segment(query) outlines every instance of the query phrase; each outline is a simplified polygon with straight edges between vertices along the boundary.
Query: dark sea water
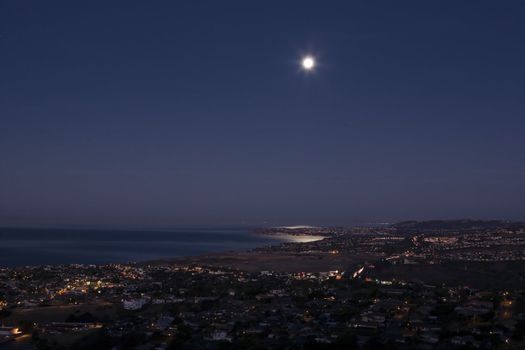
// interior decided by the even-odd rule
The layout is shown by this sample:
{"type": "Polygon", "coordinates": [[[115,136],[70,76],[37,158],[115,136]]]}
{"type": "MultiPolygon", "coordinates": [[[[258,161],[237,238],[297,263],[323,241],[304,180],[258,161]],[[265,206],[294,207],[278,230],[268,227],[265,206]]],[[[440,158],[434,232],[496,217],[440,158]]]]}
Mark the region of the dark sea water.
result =
{"type": "Polygon", "coordinates": [[[6,267],[49,264],[67,264],[72,263],[95,264],[130,262],[184,256],[196,255],[206,253],[233,250],[244,250],[261,246],[279,243],[276,238],[252,234],[246,228],[212,229],[180,229],[168,231],[137,231],[103,230],[55,229],[36,229],[0,228],[0,267],[6,267]]]}

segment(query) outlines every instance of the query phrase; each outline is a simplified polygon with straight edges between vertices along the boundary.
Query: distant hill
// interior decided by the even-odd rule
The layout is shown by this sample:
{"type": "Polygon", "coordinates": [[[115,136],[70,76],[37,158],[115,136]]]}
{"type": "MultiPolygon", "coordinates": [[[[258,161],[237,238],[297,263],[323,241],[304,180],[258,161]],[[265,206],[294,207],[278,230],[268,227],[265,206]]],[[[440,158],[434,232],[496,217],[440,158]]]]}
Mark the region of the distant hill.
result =
{"type": "Polygon", "coordinates": [[[402,231],[425,230],[458,230],[481,229],[496,229],[498,228],[515,229],[525,228],[525,223],[521,222],[516,222],[501,220],[481,220],[461,219],[459,220],[440,220],[418,221],[405,221],[397,223],[391,226],[402,231]]]}

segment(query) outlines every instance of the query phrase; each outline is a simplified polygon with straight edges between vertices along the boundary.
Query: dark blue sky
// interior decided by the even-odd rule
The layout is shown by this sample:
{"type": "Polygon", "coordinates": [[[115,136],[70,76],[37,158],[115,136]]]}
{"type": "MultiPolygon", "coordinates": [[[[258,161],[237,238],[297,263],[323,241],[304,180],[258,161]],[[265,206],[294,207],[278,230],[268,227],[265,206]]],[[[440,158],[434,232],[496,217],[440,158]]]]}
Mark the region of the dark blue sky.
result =
{"type": "Polygon", "coordinates": [[[342,224],[356,222],[435,218],[500,218],[525,220],[525,1],[360,1],[120,1],[11,1],[0,3],[0,225],[41,225],[152,226],[238,224],[342,224]],[[301,71],[298,62],[306,52],[316,56],[319,65],[311,75],[301,71]]]}

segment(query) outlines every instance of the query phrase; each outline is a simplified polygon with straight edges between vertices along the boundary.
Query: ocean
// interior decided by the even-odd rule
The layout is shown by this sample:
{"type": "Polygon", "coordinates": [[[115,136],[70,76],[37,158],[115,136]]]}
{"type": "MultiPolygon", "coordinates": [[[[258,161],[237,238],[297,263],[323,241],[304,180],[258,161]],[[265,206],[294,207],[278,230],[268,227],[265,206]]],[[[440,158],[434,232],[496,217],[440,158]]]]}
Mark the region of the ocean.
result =
{"type": "Polygon", "coordinates": [[[165,231],[143,231],[68,229],[38,229],[0,228],[0,267],[6,267],[53,264],[98,264],[134,262],[176,257],[197,255],[206,253],[236,250],[245,250],[257,247],[279,243],[291,239],[252,234],[248,228],[194,229],[180,229],[165,231]]]}

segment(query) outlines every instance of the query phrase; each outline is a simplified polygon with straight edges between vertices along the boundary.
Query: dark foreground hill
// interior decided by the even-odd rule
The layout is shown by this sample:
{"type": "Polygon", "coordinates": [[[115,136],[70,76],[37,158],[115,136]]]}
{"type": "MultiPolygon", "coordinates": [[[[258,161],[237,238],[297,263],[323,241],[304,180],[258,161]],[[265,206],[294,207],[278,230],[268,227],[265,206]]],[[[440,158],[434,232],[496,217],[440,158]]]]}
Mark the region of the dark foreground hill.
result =
{"type": "Polygon", "coordinates": [[[405,221],[394,224],[393,227],[403,231],[426,230],[467,230],[500,229],[525,229],[525,223],[521,222],[516,222],[501,220],[483,220],[462,219],[458,220],[441,220],[419,221],[405,221]]]}

